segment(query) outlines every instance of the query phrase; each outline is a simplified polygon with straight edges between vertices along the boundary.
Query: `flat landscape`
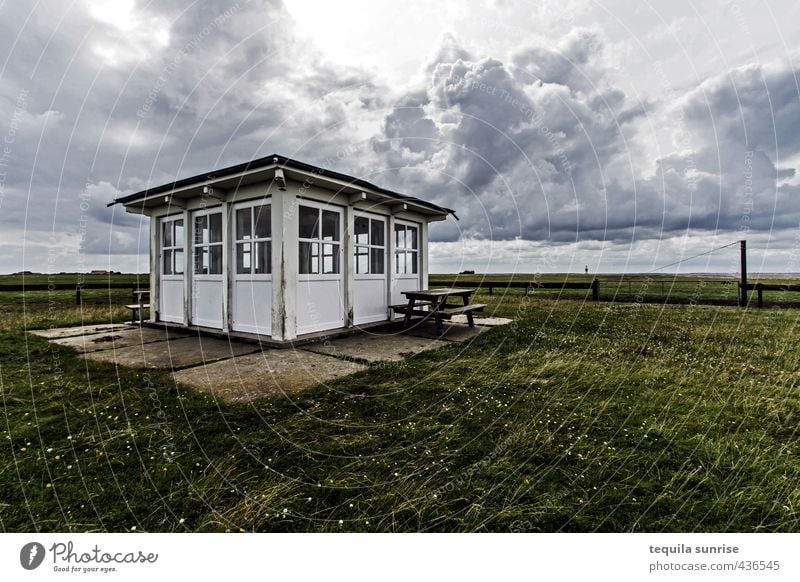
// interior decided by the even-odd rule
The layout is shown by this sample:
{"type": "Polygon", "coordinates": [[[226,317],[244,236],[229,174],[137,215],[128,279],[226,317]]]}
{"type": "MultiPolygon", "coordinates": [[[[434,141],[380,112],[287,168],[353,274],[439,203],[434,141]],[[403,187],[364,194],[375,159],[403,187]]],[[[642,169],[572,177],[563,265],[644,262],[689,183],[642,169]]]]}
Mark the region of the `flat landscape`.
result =
{"type": "Polygon", "coordinates": [[[452,344],[287,396],[278,395],[243,404],[227,404],[176,383],[167,371],[131,369],[82,359],[72,350],[25,332],[30,329],[125,321],[129,290],[85,292],[83,306],[76,306],[74,292],[0,293],[0,531],[540,531],[797,531],[800,524],[800,326],[800,310],[742,308],[716,305],[591,301],[538,292],[526,299],[520,289],[477,293],[474,300],[488,304],[487,314],[513,318],[514,323],[489,330],[468,343],[452,344]]]}

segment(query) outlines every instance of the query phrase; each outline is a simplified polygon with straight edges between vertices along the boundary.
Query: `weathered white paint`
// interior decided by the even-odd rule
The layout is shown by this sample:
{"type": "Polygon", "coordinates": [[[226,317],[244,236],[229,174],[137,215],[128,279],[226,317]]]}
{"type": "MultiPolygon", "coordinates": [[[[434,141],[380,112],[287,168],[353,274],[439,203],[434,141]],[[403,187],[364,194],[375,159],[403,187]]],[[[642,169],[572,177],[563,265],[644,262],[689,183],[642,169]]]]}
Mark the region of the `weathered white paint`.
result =
{"type": "Polygon", "coordinates": [[[242,238],[241,234],[237,233],[236,210],[251,208],[263,205],[271,205],[271,199],[263,196],[244,202],[240,202],[231,205],[228,251],[231,258],[230,264],[231,276],[231,302],[232,306],[231,325],[233,330],[266,335],[272,335],[272,321],[273,289],[272,274],[238,273],[238,259],[235,246],[238,239],[242,238]]]}
{"type": "Polygon", "coordinates": [[[345,227],[343,235],[343,261],[344,283],[344,311],[345,317],[344,326],[349,327],[356,323],[354,307],[355,299],[355,282],[354,278],[355,272],[354,249],[353,225],[355,213],[351,203],[362,198],[350,196],[348,206],[344,207],[344,223],[345,227]]]}
{"type": "Polygon", "coordinates": [[[298,245],[297,236],[298,223],[297,208],[297,185],[290,184],[285,191],[273,191],[272,204],[272,228],[273,244],[272,279],[273,283],[272,316],[272,338],[279,341],[293,340],[297,335],[297,310],[298,245]]]}
{"type": "MultiPolygon", "coordinates": [[[[191,276],[191,321],[193,325],[219,329],[223,328],[223,301],[225,290],[223,274],[200,274],[194,272],[195,232],[194,219],[204,215],[210,216],[222,213],[220,206],[209,208],[202,208],[191,213],[191,226],[190,230],[192,243],[191,276]]],[[[224,216],[223,218],[223,257],[224,253],[224,216]]]]}
{"type": "Polygon", "coordinates": [[[281,341],[292,340],[301,334],[388,320],[390,316],[389,304],[406,302],[402,292],[428,286],[428,218],[415,204],[400,202],[370,190],[355,191],[342,181],[342,190],[335,190],[335,182],[322,174],[308,173],[298,181],[298,171],[284,171],[285,183],[277,184],[266,171],[264,180],[236,186],[224,191],[209,181],[202,196],[203,187],[185,190],[183,196],[197,190],[197,196],[177,199],[172,192],[144,210],[151,218],[151,303],[159,308],[151,310],[151,317],[184,324],[255,333],[281,341]],[[317,205],[340,211],[340,273],[333,275],[299,275],[298,204],[317,205]],[[270,197],[272,209],[272,273],[266,276],[236,275],[234,209],[240,204],[265,202],[265,194],[270,197]],[[194,274],[193,249],[194,215],[213,208],[223,211],[223,238],[222,273],[218,275],[194,274]],[[355,214],[366,212],[385,221],[385,274],[355,274],[353,227],[355,214]],[[184,275],[161,277],[161,268],[159,217],[176,215],[184,217],[184,275]],[[396,274],[394,261],[395,241],[394,222],[410,224],[418,228],[418,274],[396,274]]]}
{"type": "MultiPolygon", "coordinates": [[[[297,274],[297,294],[296,331],[297,335],[345,327],[345,300],[344,249],[344,207],[304,199],[297,202],[298,210],[302,206],[336,212],[338,216],[338,226],[339,236],[336,244],[339,264],[339,274],[297,274]]],[[[293,238],[297,241],[299,230],[295,229],[293,238]]],[[[299,258],[299,246],[295,255],[299,258]]]]}
{"type": "MultiPolygon", "coordinates": [[[[388,285],[390,266],[387,256],[386,248],[384,245],[383,256],[384,273],[380,274],[357,274],[355,267],[352,272],[353,282],[353,324],[358,325],[386,320],[388,312],[388,285]]],[[[349,225],[349,233],[353,233],[352,237],[354,240],[354,220],[356,216],[362,217],[372,220],[377,220],[381,222],[384,236],[384,244],[388,242],[387,222],[388,216],[369,212],[357,211],[349,225]]],[[[355,239],[349,253],[351,263],[355,263],[354,251],[355,247],[355,239]]]]}
{"type": "MultiPolygon", "coordinates": [[[[155,298],[151,292],[151,305],[157,305],[159,320],[176,323],[185,323],[184,298],[185,283],[183,274],[163,274],[164,245],[163,236],[163,227],[183,218],[183,213],[165,216],[152,221],[156,224],[156,236],[157,242],[153,248],[157,257],[157,264],[154,271],[157,275],[158,283],[155,288],[156,292],[155,298]]],[[[184,248],[184,259],[187,233],[184,220],[184,248]]]]}
{"type": "Polygon", "coordinates": [[[159,309],[159,302],[160,292],[159,288],[160,278],[160,247],[159,232],[161,220],[151,217],[149,227],[149,242],[150,256],[149,254],[150,272],[149,276],[150,284],[150,297],[149,322],[154,323],[158,320],[157,316],[159,309]]]}
{"type": "Polygon", "coordinates": [[[395,219],[390,234],[392,241],[393,248],[390,256],[391,268],[393,275],[393,279],[391,300],[392,304],[401,304],[407,301],[406,297],[402,293],[405,291],[411,291],[423,288],[421,271],[422,264],[419,259],[421,252],[421,243],[422,223],[414,221],[395,219]],[[417,237],[418,251],[417,255],[418,265],[418,271],[416,274],[410,273],[404,274],[395,272],[395,238],[394,225],[401,224],[417,227],[417,237]]]}
{"type": "Polygon", "coordinates": [[[208,276],[198,276],[196,275],[193,280],[192,307],[192,323],[194,325],[218,329],[222,329],[222,310],[223,292],[224,286],[220,275],[215,279],[209,279],[208,276]]]}

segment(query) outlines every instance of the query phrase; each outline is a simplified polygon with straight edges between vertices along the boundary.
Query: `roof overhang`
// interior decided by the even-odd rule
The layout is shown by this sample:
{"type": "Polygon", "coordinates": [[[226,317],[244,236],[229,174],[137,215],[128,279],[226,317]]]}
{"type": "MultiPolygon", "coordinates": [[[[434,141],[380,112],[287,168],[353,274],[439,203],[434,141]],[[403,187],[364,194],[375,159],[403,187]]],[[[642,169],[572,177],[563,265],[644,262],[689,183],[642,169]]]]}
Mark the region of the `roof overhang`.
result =
{"type": "Polygon", "coordinates": [[[317,185],[351,197],[351,201],[356,199],[394,205],[405,205],[407,210],[426,215],[430,221],[443,220],[450,214],[457,218],[455,211],[414,197],[408,196],[379,187],[360,179],[277,155],[260,159],[169,183],[118,198],[107,205],[123,204],[128,212],[146,213],[147,209],[167,204],[182,208],[189,199],[207,195],[215,189],[234,191],[249,184],[269,182],[278,190],[289,180],[317,185]]]}

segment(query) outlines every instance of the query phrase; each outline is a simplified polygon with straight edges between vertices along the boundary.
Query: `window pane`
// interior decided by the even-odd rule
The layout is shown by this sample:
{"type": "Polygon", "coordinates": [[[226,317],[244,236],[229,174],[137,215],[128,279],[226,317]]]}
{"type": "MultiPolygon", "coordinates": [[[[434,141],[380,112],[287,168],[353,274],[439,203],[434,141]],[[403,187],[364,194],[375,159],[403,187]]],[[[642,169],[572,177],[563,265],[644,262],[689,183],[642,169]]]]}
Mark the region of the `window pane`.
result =
{"type": "Polygon", "coordinates": [[[194,223],[194,240],[195,244],[202,244],[208,242],[208,216],[196,216],[194,223]]]}
{"type": "Polygon", "coordinates": [[[255,235],[256,238],[269,238],[271,235],[271,209],[270,205],[255,206],[253,210],[254,211],[255,235]]]}
{"type": "Polygon", "coordinates": [[[339,213],[334,211],[322,210],[322,240],[331,240],[336,241],[340,240],[339,227],[339,213]]]}
{"type": "Polygon", "coordinates": [[[254,261],[254,273],[259,274],[267,274],[271,273],[271,242],[267,241],[263,241],[254,243],[255,256],[254,261]]]}
{"type": "Polygon", "coordinates": [[[385,230],[383,221],[374,219],[371,219],[371,237],[370,244],[377,246],[384,246],[384,230],[385,230]]]}
{"type": "Polygon", "coordinates": [[[179,275],[184,273],[184,251],[176,248],[173,252],[173,260],[174,258],[173,267],[173,274],[179,275]]]}
{"type": "Polygon", "coordinates": [[[222,274],[222,245],[215,245],[210,247],[210,265],[209,274],[222,274]]]}
{"type": "Polygon", "coordinates": [[[172,274],[172,250],[163,250],[162,266],[162,270],[163,274],[168,275],[172,274]]]}
{"type": "Polygon", "coordinates": [[[162,222],[162,247],[169,247],[173,246],[172,228],[173,224],[170,220],[170,222],[162,222]]]}
{"type": "Polygon", "coordinates": [[[210,242],[222,242],[222,213],[216,213],[209,215],[210,225],[210,242]]]}
{"type": "Polygon", "coordinates": [[[395,244],[396,248],[400,249],[405,247],[405,226],[403,225],[395,224],[395,244]]]}
{"type": "Polygon", "coordinates": [[[405,253],[401,252],[395,254],[395,274],[404,274],[405,270],[405,253]]]}
{"type": "Polygon", "coordinates": [[[315,248],[319,245],[316,243],[305,242],[301,241],[299,244],[299,274],[310,274],[318,272],[314,265],[318,265],[318,250],[315,248]]]}
{"type": "Polygon", "coordinates": [[[323,267],[322,274],[335,274],[339,272],[339,245],[333,244],[322,244],[323,254],[323,267]]]}
{"type": "Polygon", "coordinates": [[[209,259],[208,255],[209,247],[196,247],[194,253],[194,274],[208,274],[209,259]]]}
{"type": "Polygon", "coordinates": [[[174,246],[183,246],[184,242],[184,223],[183,219],[173,221],[174,229],[174,246]]]}
{"type": "Polygon", "coordinates": [[[406,240],[406,246],[417,250],[417,227],[407,227],[406,240]]]}
{"type": "Polygon", "coordinates": [[[355,260],[356,274],[365,274],[369,273],[369,260],[368,247],[355,247],[355,260]]]}
{"type": "Polygon", "coordinates": [[[366,245],[369,241],[369,219],[362,217],[356,217],[354,223],[354,243],[360,245],[366,245]]]}
{"type": "Polygon", "coordinates": [[[319,217],[319,211],[315,208],[300,206],[299,215],[299,238],[318,238],[319,227],[318,223],[319,217]]]}
{"type": "Polygon", "coordinates": [[[370,272],[373,274],[384,274],[384,249],[380,248],[371,248],[371,259],[370,272]]]}
{"type": "Polygon", "coordinates": [[[418,272],[417,267],[417,252],[408,252],[407,255],[407,262],[408,268],[406,272],[415,274],[418,272]]]}
{"type": "Polygon", "coordinates": [[[236,246],[236,270],[237,274],[247,274],[251,273],[251,267],[252,263],[251,258],[251,243],[238,243],[236,246]]]}
{"type": "Polygon", "coordinates": [[[242,209],[238,209],[236,213],[236,231],[235,235],[237,240],[249,240],[252,236],[251,216],[252,212],[252,208],[244,208],[242,209]]]}

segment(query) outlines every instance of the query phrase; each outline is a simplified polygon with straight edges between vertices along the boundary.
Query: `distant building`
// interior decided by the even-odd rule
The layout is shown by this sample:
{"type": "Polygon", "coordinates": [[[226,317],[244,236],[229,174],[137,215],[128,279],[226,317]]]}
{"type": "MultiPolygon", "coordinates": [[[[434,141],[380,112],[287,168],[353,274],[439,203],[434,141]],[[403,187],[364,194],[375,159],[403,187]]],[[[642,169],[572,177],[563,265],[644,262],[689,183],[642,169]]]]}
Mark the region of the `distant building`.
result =
{"type": "Polygon", "coordinates": [[[95,269],[96,270],[91,270],[89,274],[94,275],[105,275],[112,274],[112,272],[107,270],[95,269]]]}

